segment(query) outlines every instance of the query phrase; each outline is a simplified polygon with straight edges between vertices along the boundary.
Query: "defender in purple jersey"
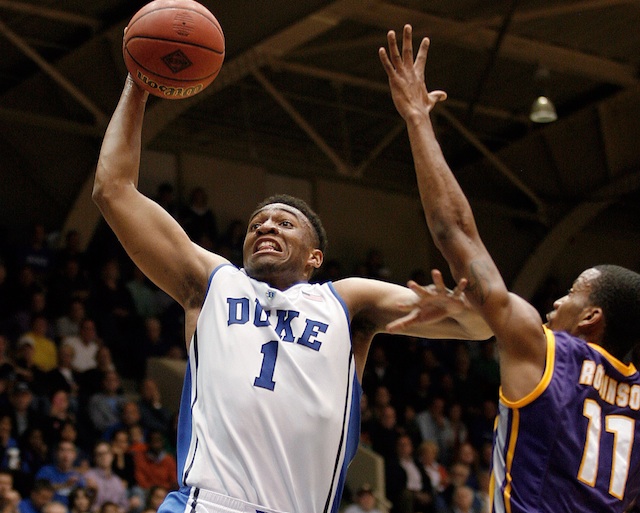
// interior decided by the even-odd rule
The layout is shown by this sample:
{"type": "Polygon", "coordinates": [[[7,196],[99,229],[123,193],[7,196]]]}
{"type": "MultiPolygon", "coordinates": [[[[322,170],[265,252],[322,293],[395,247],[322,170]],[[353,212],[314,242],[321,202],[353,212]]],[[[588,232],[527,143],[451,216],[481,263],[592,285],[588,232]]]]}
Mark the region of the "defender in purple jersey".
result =
{"type": "Polygon", "coordinates": [[[431,124],[430,114],[435,105],[447,97],[443,91],[428,91],[425,86],[425,68],[430,40],[423,38],[414,62],[411,27],[406,25],[400,50],[393,30],[388,33],[389,53],[382,47],[378,53],[388,75],[394,103],[407,125],[423,207],[431,234],[457,280],[468,279],[467,294],[496,335],[500,359],[501,385],[499,415],[494,437],[492,488],[493,511],[515,513],[528,512],[571,513],[624,512],[640,490],[640,375],[633,365],[623,363],[625,357],[640,342],[640,275],[622,267],[605,265],[588,269],[579,276],[566,296],[556,301],[545,326],[535,308],[523,299],[508,291],[496,266],[479,236],[469,204],[445,160],[431,124]]]}

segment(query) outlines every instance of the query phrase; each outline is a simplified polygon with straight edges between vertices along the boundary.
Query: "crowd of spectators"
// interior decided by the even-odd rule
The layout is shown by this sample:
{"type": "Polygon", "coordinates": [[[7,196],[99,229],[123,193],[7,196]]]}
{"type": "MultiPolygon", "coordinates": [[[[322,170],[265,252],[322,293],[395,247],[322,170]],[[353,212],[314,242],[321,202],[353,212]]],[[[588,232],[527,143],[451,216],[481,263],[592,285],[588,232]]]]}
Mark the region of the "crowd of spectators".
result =
{"type": "MultiPolygon", "coordinates": [[[[28,242],[19,247],[0,246],[0,513],[70,512],[75,513],[152,513],[167,492],[176,487],[175,419],[164,406],[156,382],[146,376],[146,363],[151,356],[185,359],[182,309],[169,297],[151,284],[125,255],[109,228],[102,224],[85,250],[77,231],[68,231],[56,245],[42,223],[35,226],[28,242]],[[134,384],[135,390],[125,393],[123,383],[134,384]]],[[[361,443],[380,454],[385,460],[386,494],[394,513],[480,513],[486,511],[491,444],[500,375],[493,342],[431,341],[415,338],[379,335],[374,339],[363,379],[361,443]]],[[[195,188],[185,209],[176,207],[171,186],[162,185],[156,198],[183,226],[193,240],[241,265],[244,222],[232,221],[226,230],[220,231],[203,189],[195,188]]],[[[381,251],[373,248],[353,271],[345,274],[339,261],[327,260],[316,281],[335,280],[347,274],[390,279],[381,251]]],[[[374,490],[347,490],[345,503],[354,511],[375,511],[374,490]]],[[[426,285],[426,273],[420,269],[409,277],[426,285]]]]}

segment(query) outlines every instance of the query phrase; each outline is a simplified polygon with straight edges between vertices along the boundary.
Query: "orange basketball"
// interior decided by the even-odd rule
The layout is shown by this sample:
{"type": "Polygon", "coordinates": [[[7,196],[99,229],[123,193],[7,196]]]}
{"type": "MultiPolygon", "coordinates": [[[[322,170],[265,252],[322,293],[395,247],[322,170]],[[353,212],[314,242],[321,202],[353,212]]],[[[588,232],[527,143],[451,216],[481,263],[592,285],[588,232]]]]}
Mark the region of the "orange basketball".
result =
{"type": "Polygon", "coordinates": [[[131,19],[126,29],[123,44],[123,54],[127,69],[137,83],[151,94],[168,99],[182,99],[196,95],[213,82],[220,70],[225,56],[225,40],[221,26],[213,14],[205,7],[194,0],[154,0],[138,11],[131,19]]]}

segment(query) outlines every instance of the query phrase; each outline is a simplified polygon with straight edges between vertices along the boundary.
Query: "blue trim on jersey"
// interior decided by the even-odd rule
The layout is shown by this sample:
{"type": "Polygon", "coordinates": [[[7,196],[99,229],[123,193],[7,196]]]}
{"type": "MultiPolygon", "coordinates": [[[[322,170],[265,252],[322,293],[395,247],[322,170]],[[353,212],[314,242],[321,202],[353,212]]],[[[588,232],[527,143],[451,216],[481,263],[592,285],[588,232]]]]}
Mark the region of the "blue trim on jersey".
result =
{"type": "Polygon", "coordinates": [[[192,433],[191,395],[192,386],[191,375],[190,362],[188,359],[181,397],[179,412],[177,431],[177,450],[178,478],[180,486],[184,486],[184,468],[189,449],[192,433]]]}
{"type": "Polygon", "coordinates": [[[350,330],[351,330],[351,324],[350,313],[348,308],[345,302],[335,288],[332,282],[327,282],[326,284],[331,291],[339,302],[344,310],[346,319],[350,330]]]}
{"type": "MultiPolygon", "coordinates": [[[[156,513],[179,513],[187,511],[188,502],[190,497],[190,489],[182,486],[179,491],[171,491],[165,498],[158,509],[156,513]]],[[[195,502],[193,506],[195,507],[195,502]]]]}
{"type": "Polygon", "coordinates": [[[347,440],[345,450],[345,456],[341,470],[338,485],[331,510],[331,513],[338,513],[340,506],[343,492],[345,484],[349,465],[355,456],[359,445],[361,426],[361,406],[362,389],[356,374],[354,376],[352,386],[352,396],[350,418],[347,430],[347,440]]]}

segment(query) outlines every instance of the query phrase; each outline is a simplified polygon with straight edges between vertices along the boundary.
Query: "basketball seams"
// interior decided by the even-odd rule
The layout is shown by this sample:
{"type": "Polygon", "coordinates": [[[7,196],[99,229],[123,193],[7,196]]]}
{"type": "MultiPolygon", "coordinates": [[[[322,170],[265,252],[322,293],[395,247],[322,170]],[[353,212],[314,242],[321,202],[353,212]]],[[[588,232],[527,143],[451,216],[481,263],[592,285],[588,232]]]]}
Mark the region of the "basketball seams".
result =
{"type": "Polygon", "coordinates": [[[127,29],[133,26],[139,21],[144,18],[152,14],[158,13],[162,11],[174,10],[175,11],[186,11],[194,13],[200,16],[212,24],[223,37],[223,33],[218,21],[209,17],[208,15],[198,10],[180,7],[161,7],[141,14],[131,19],[127,27],[127,29]]]}
{"type": "MultiPolygon", "coordinates": [[[[174,82],[177,80],[174,76],[164,75],[157,72],[148,68],[140,62],[130,53],[128,49],[125,49],[129,58],[144,71],[157,77],[174,82]]],[[[210,77],[214,77],[219,73],[222,66],[220,66],[217,70],[213,72],[208,75],[196,78],[188,79],[190,78],[180,78],[178,82],[182,82],[191,84],[195,84],[199,82],[207,81],[210,77]]],[[[181,87],[176,85],[169,85],[172,87],[181,87]]],[[[209,49],[205,48],[205,50],[211,50],[209,49]]]]}
{"type": "MultiPolygon", "coordinates": [[[[127,44],[138,39],[147,40],[166,42],[171,43],[175,43],[175,40],[167,38],[163,38],[151,35],[147,36],[137,35],[132,37],[125,42],[125,48],[131,57],[134,58],[127,48],[127,44]]],[[[180,43],[180,45],[203,49],[203,50],[212,52],[218,55],[224,55],[225,52],[211,47],[195,43],[185,41],[180,43]]]]}

